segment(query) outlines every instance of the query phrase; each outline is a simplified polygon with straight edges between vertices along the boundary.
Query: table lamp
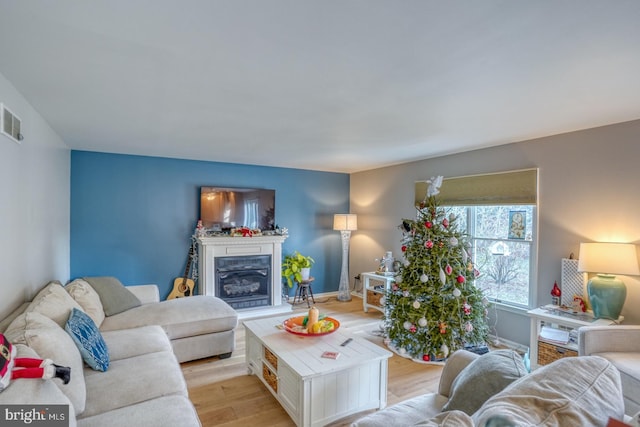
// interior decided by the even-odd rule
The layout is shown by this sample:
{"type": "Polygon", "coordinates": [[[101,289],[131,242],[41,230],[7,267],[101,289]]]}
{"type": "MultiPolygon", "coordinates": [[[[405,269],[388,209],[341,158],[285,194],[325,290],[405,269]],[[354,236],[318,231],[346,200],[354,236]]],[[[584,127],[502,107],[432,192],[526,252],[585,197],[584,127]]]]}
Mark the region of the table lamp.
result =
{"type": "Polygon", "coordinates": [[[346,302],[351,300],[351,296],[349,286],[348,263],[349,243],[351,231],[357,230],[357,215],[353,214],[335,214],[334,217],[333,229],[341,231],[342,249],[342,266],[340,279],[337,300],[346,302]]]}
{"type": "Polygon", "coordinates": [[[635,245],[620,243],[581,243],[578,266],[577,271],[582,272],[598,273],[587,283],[587,291],[595,319],[609,319],[617,321],[625,301],[626,295],[626,285],[614,275],[640,275],[635,245]]]}

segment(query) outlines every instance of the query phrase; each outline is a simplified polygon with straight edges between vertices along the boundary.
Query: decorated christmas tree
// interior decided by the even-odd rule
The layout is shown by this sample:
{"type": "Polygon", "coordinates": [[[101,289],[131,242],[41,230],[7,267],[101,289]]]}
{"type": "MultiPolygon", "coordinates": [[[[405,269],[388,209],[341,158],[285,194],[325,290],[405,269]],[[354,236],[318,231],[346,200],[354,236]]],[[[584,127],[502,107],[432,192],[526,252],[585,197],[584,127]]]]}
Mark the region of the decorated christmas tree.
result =
{"type": "Polygon", "coordinates": [[[448,214],[440,207],[436,196],[442,183],[442,177],[431,178],[424,202],[419,205],[416,220],[404,219],[401,226],[403,234],[402,249],[404,259],[390,291],[385,295],[385,343],[393,350],[402,356],[425,361],[443,360],[452,352],[466,346],[484,345],[489,330],[486,318],[488,301],[473,283],[479,273],[475,268],[471,258],[468,237],[458,229],[458,218],[452,214],[448,214]]]}

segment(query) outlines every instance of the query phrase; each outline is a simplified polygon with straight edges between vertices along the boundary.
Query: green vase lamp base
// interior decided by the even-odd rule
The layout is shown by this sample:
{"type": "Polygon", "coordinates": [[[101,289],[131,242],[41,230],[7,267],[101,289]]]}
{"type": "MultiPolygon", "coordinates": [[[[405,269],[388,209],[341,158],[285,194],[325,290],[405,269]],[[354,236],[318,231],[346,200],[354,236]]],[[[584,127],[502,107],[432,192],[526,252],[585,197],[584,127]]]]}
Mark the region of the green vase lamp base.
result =
{"type": "Polygon", "coordinates": [[[626,287],[622,281],[613,275],[602,274],[598,274],[588,282],[587,289],[590,302],[596,319],[609,319],[617,321],[619,317],[626,298],[626,287]]]}

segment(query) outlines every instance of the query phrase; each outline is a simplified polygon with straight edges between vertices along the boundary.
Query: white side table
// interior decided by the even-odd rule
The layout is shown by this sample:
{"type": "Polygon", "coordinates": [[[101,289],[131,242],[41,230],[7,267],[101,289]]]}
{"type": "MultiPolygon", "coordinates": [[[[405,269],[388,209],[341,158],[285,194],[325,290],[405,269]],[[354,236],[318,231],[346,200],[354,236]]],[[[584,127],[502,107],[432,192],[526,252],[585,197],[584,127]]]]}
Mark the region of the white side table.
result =
{"type": "Polygon", "coordinates": [[[538,362],[539,356],[538,345],[551,345],[556,347],[560,357],[565,357],[578,354],[578,343],[570,340],[567,344],[562,344],[546,341],[539,336],[543,326],[569,331],[584,326],[595,325],[599,326],[617,324],[621,323],[625,318],[621,315],[617,322],[606,319],[594,319],[592,312],[582,313],[575,313],[559,309],[559,307],[550,305],[528,311],[527,313],[530,318],[530,361],[532,370],[541,366],[538,362]]]}
{"type": "Polygon", "coordinates": [[[363,311],[367,313],[369,308],[373,308],[382,312],[384,312],[384,306],[380,304],[380,298],[389,290],[391,285],[394,281],[394,276],[381,275],[374,272],[367,272],[360,275],[363,282],[363,311]]]}

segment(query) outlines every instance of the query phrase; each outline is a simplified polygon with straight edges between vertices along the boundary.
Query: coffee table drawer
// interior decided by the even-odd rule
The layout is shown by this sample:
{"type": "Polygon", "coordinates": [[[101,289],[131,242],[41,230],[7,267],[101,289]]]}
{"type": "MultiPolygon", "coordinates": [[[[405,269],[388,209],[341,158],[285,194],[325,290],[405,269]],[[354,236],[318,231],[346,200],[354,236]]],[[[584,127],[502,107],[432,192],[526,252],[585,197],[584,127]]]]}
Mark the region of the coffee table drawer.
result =
{"type": "Polygon", "coordinates": [[[278,360],[277,356],[273,353],[266,347],[263,346],[263,350],[264,358],[277,372],[278,369],[278,360]]]}
{"type": "Polygon", "coordinates": [[[277,375],[273,372],[271,370],[264,362],[262,365],[262,372],[263,378],[270,387],[276,394],[278,391],[278,380],[277,375]]]}

